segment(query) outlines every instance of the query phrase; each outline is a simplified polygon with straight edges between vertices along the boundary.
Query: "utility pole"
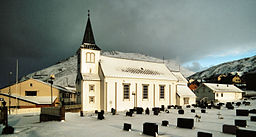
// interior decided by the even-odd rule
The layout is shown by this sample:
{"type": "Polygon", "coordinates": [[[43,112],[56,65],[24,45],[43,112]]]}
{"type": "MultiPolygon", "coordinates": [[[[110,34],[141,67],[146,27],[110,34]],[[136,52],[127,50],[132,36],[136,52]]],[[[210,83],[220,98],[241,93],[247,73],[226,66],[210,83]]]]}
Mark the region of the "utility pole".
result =
{"type": "Polygon", "coordinates": [[[16,65],[16,86],[15,84],[16,88],[16,113],[17,115],[18,103],[17,99],[18,93],[17,87],[18,81],[18,60],[17,58],[16,65]]]}

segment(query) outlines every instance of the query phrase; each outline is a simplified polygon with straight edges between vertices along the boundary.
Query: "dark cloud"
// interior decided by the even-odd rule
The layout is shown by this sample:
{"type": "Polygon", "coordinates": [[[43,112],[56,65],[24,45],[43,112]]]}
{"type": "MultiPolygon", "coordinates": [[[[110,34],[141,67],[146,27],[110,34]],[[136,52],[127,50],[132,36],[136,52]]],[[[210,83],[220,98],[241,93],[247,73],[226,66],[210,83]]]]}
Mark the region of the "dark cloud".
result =
{"type": "MultiPolygon", "coordinates": [[[[103,50],[117,50],[125,52],[138,52],[161,58],[177,59],[182,63],[195,60],[200,59],[210,54],[219,54],[234,49],[240,49],[242,44],[248,50],[255,48],[256,26],[256,0],[250,0],[243,1],[239,0],[198,0],[194,1],[184,0],[162,0],[158,1],[152,0],[110,0],[106,1],[98,0],[73,0],[75,1],[63,0],[48,1],[42,0],[12,0],[12,1],[0,1],[0,56],[1,66],[0,74],[4,77],[8,74],[9,70],[15,68],[15,62],[17,58],[23,63],[20,67],[22,70],[20,76],[50,65],[74,54],[81,44],[87,18],[87,10],[91,9],[91,20],[95,36],[96,42],[103,50]]],[[[5,80],[0,80],[0,86],[3,85],[5,80]]]]}
{"type": "Polygon", "coordinates": [[[191,65],[183,66],[186,68],[192,71],[197,72],[201,71],[205,69],[206,69],[208,68],[203,66],[198,62],[192,62],[191,65]]]}

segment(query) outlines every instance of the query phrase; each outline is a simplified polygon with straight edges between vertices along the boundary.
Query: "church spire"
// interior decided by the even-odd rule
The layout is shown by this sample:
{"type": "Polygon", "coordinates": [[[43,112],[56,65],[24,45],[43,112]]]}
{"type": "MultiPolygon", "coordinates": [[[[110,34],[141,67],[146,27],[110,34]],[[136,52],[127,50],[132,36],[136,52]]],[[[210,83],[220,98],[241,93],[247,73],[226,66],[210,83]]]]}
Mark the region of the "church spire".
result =
{"type": "Polygon", "coordinates": [[[90,20],[90,10],[88,10],[88,18],[86,27],[83,40],[82,43],[82,44],[86,43],[95,44],[94,36],[93,33],[90,20]]]}

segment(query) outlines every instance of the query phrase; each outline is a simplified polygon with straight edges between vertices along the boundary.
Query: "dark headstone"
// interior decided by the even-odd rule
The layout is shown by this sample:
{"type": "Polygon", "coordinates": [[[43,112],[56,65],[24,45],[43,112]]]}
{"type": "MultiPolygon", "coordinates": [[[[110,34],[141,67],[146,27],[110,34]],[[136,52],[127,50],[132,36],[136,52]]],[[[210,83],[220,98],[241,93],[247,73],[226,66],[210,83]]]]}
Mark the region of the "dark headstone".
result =
{"type": "Polygon", "coordinates": [[[167,109],[171,109],[171,106],[169,105],[168,104],[167,109]]]}
{"type": "Polygon", "coordinates": [[[248,126],[247,125],[247,124],[246,120],[235,120],[235,126],[244,127],[248,126]]]}
{"type": "Polygon", "coordinates": [[[254,114],[256,114],[256,109],[251,109],[249,112],[249,113],[254,114]]]}
{"type": "Polygon", "coordinates": [[[160,112],[160,108],[159,107],[156,107],[152,108],[152,111],[158,111],[158,114],[160,112]]]}
{"type": "Polygon", "coordinates": [[[177,109],[182,109],[182,106],[177,106],[177,109]]]}
{"type": "Polygon", "coordinates": [[[116,111],[113,107],[111,110],[112,115],[115,115],[116,113],[116,111]]]}
{"type": "Polygon", "coordinates": [[[5,126],[5,128],[3,128],[2,133],[3,134],[13,134],[14,132],[14,128],[11,126],[5,126]]]}
{"type": "Polygon", "coordinates": [[[256,122],[256,116],[251,116],[250,120],[256,122]]]}
{"type": "Polygon", "coordinates": [[[164,111],[165,109],[164,105],[161,105],[160,111],[164,111]]]}
{"type": "Polygon", "coordinates": [[[132,117],[132,114],[134,113],[130,112],[126,112],[126,116],[128,116],[132,117]]]}
{"type": "Polygon", "coordinates": [[[129,109],[129,112],[134,113],[135,109],[129,109]]]}
{"type": "Polygon", "coordinates": [[[98,110],[95,110],[95,114],[98,114],[98,110]]]}
{"type": "Polygon", "coordinates": [[[80,111],[80,116],[83,117],[84,115],[83,116],[83,111],[80,111]]]}
{"type": "Polygon", "coordinates": [[[190,108],[192,106],[188,105],[187,104],[186,108],[190,108]]]}
{"type": "Polygon", "coordinates": [[[194,113],[195,113],[195,109],[191,109],[191,112],[194,113]]]}
{"type": "Polygon", "coordinates": [[[170,123],[169,122],[165,120],[163,121],[162,122],[162,126],[166,126],[170,123]]]}
{"type": "Polygon", "coordinates": [[[101,110],[101,113],[104,114],[104,110],[101,110]]]}
{"type": "Polygon", "coordinates": [[[178,114],[184,114],[184,110],[183,109],[179,109],[178,112],[178,114]]]}
{"type": "Polygon", "coordinates": [[[125,123],[124,124],[123,130],[129,131],[131,128],[131,124],[125,123]]]}
{"type": "Polygon", "coordinates": [[[207,108],[210,109],[213,107],[210,105],[208,105],[207,108]]]}
{"type": "Polygon", "coordinates": [[[158,115],[160,113],[158,112],[160,111],[156,110],[152,112],[154,112],[154,115],[158,115]]]}
{"type": "Polygon", "coordinates": [[[145,112],[148,116],[150,113],[149,108],[146,108],[145,112]]]}
{"type": "Polygon", "coordinates": [[[144,123],[143,126],[143,134],[149,135],[152,136],[156,136],[156,133],[158,133],[158,125],[155,123],[144,123]]]}
{"type": "Polygon", "coordinates": [[[236,105],[236,106],[240,106],[241,104],[241,102],[237,102],[236,105]]]}
{"type": "Polygon", "coordinates": [[[234,107],[234,106],[233,107],[232,105],[227,107],[228,109],[232,109],[233,111],[234,107]]]}
{"type": "Polygon", "coordinates": [[[222,130],[223,133],[231,134],[235,135],[238,128],[236,126],[232,125],[223,125],[222,130]]]}
{"type": "Polygon", "coordinates": [[[248,116],[249,115],[249,111],[244,109],[236,109],[236,116],[248,116]]]}
{"type": "Polygon", "coordinates": [[[248,106],[250,105],[250,102],[244,102],[246,103],[243,105],[248,106]]]}
{"type": "Polygon", "coordinates": [[[177,127],[183,128],[187,128],[192,129],[194,125],[194,119],[180,118],[178,118],[177,121],[177,127]]]}
{"type": "Polygon", "coordinates": [[[142,114],[143,110],[143,108],[139,107],[137,107],[136,110],[137,114],[142,114]]]}
{"type": "Polygon", "coordinates": [[[213,107],[216,109],[221,109],[221,106],[217,105],[213,107]]]}
{"type": "Polygon", "coordinates": [[[206,113],[206,111],[207,110],[203,109],[202,108],[201,113],[206,113]]]}
{"type": "Polygon", "coordinates": [[[200,132],[198,132],[197,135],[197,137],[212,137],[212,133],[200,132]]]}
{"type": "Polygon", "coordinates": [[[248,130],[238,129],[236,133],[236,137],[256,137],[256,131],[252,130],[248,130]]]}
{"type": "Polygon", "coordinates": [[[102,112],[98,112],[98,118],[99,120],[103,120],[104,118],[104,113],[102,112]]]}
{"type": "Polygon", "coordinates": [[[168,113],[169,113],[169,110],[166,109],[165,112],[168,113]]]}

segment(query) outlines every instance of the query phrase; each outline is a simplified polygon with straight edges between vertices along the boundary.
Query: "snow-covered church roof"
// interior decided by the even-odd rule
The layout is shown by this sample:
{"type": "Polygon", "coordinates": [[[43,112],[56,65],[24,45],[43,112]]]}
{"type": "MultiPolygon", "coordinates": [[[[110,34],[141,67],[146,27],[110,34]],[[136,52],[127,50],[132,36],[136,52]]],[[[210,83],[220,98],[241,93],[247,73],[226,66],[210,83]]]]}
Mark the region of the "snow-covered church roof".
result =
{"type": "Polygon", "coordinates": [[[152,79],[165,80],[172,80],[176,81],[178,80],[165,65],[166,64],[160,63],[150,62],[144,61],[134,60],[117,58],[104,56],[101,56],[101,59],[100,64],[105,77],[115,77],[134,78],[152,79]]]}

